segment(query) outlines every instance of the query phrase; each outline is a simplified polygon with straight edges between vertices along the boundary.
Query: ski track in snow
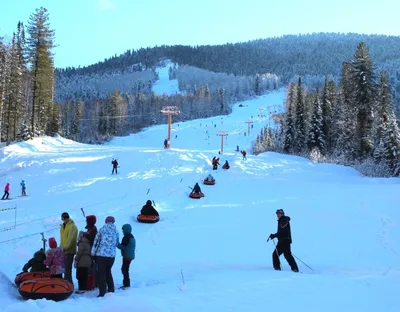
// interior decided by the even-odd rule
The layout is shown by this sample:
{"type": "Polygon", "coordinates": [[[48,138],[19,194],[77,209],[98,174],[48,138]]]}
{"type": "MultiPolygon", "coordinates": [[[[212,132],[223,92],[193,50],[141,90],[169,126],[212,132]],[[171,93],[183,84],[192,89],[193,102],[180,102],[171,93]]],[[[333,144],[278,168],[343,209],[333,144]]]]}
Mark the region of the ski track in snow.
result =
{"type": "MultiPolygon", "coordinates": [[[[316,164],[304,158],[268,152],[243,160],[235,145],[247,149],[268,120],[257,117],[259,107],[284,103],[284,89],[243,102],[243,108],[236,104],[231,115],[174,123],[170,149],[162,149],[167,127],[163,125],[147,128],[139,133],[115,139],[101,146],[81,144],[61,138],[43,137],[5,147],[0,150],[0,183],[10,182],[12,201],[0,201],[0,209],[17,207],[17,225],[14,230],[15,209],[0,211],[0,251],[7,257],[0,257],[0,298],[3,312],[47,312],[75,310],[77,305],[87,312],[107,312],[115,310],[140,311],[263,311],[267,310],[320,312],[355,311],[375,311],[400,312],[400,299],[397,294],[400,277],[399,247],[400,239],[398,199],[400,179],[380,179],[363,177],[352,168],[328,164],[316,164]],[[97,216],[97,227],[101,228],[107,215],[114,215],[118,229],[125,223],[130,223],[137,241],[136,258],[132,263],[130,272],[132,288],[97,298],[97,290],[81,295],[74,294],[63,302],[22,300],[13,284],[14,277],[42,244],[39,233],[44,231],[47,238],[53,236],[59,241],[60,214],[67,210],[81,231],[85,224],[80,208],[97,216]],[[293,252],[302,273],[292,273],[286,261],[281,255],[282,272],[275,272],[272,267],[273,244],[266,241],[269,234],[276,231],[275,210],[282,207],[292,219],[293,252]],[[147,198],[155,201],[162,220],[155,224],[139,224],[136,217],[147,198]],[[219,153],[220,139],[216,134],[219,129],[229,131],[221,161],[229,160],[231,170],[211,170],[211,158],[219,153]],[[188,198],[190,189],[198,181],[206,197],[196,200],[188,198]],[[201,185],[202,179],[211,172],[216,179],[216,186],[201,185]],[[20,179],[26,180],[28,197],[18,197],[20,179]],[[111,175],[111,158],[117,158],[120,165],[118,175],[111,175]],[[248,126],[244,122],[252,117],[254,122],[250,136],[244,136],[248,126]],[[282,295],[290,299],[282,303],[282,295]],[[300,259],[311,267],[312,272],[300,259]]],[[[169,81],[168,66],[160,70],[160,79],[153,87],[158,94],[179,92],[176,81],[169,81]]],[[[113,272],[116,287],[121,285],[121,258],[118,250],[113,272]]]]}

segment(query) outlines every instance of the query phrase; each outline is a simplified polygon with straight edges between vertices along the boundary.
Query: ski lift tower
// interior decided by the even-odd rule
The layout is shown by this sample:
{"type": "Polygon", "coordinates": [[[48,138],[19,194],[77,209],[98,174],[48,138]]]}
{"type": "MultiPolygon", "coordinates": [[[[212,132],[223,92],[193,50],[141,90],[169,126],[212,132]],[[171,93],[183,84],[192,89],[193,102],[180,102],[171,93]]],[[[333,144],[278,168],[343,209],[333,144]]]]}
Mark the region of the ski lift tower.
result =
{"type": "Polygon", "coordinates": [[[168,116],[168,129],[167,144],[166,148],[170,148],[171,131],[172,117],[174,115],[178,115],[181,113],[178,108],[177,106],[164,106],[161,111],[161,113],[168,116]]]}
{"type": "Polygon", "coordinates": [[[248,125],[248,137],[250,133],[250,128],[252,123],[254,122],[250,120],[246,121],[246,122],[248,125]]]}
{"type": "Polygon", "coordinates": [[[224,137],[227,136],[228,136],[228,131],[219,131],[217,134],[217,136],[221,136],[221,154],[223,154],[223,153],[224,137]]]}

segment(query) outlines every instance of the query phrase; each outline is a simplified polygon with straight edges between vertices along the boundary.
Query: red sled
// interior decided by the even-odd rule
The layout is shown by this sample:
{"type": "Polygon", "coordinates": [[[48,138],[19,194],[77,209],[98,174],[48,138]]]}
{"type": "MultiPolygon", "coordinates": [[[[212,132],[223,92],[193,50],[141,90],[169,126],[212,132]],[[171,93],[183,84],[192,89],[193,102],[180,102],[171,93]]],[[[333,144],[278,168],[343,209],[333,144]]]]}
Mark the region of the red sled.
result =
{"type": "Polygon", "coordinates": [[[87,280],[86,289],[89,290],[94,290],[96,288],[95,277],[95,270],[94,268],[90,270],[87,280]]]}

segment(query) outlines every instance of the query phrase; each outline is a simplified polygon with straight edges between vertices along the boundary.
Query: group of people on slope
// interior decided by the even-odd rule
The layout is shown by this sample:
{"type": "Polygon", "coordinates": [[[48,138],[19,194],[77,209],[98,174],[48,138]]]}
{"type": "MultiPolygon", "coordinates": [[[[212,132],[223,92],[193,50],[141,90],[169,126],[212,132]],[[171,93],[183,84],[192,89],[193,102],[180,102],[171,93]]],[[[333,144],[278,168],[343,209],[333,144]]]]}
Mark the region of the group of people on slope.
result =
{"type": "MultiPolygon", "coordinates": [[[[212,164],[213,170],[217,170],[219,165],[220,165],[219,161],[220,159],[215,156],[214,156],[212,160],[212,164]]],[[[223,166],[221,167],[226,170],[230,168],[229,162],[226,160],[223,166]]]]}
{"type": "Polygon", "coordinates": [[[63,278],[73,284],[72,273],[72,265],[77,269],[76,276],[78,283],[78,288],[77,293],[83,293],[88,290],[87,283],[89,275],[94,274],[99,291],[98,297],[103,297],[106,292],[115,292],[114,282],[111,270],[115,261],[116,249],[121,249],[122,263],[121,271],[123,275],[123,283],[122,290],[130,286],[129,270],[131,261],[135,259],[136,240],[132,234],[132,228],[130,224],[124,224],[122,227],[123,237],[121,243],[119,239],[119,234],[115,224],[115,217],[109,216],[105,219],[105,223],[97,232],[96,221],[96,217],[93,215],[86,217],[86,231],[82,231],[78,232],[77,226],[66,211],[60,216],[63,222],[60,227],[60,246],[58,246],[55,237],[49,238],[49,245],[50,249],[45,253],[43,249],[34,253],[34,257],[27,262],[23,267],[23,271],[26,272],[30,269],[31,272],[43,271],[50,271],[51,277],[56,277],[63,278]]]}
{"type": "MultiPolygon", "coordinates": [[[[6,183],[4,190],[4,193],[1,199],[1,200],[5,200],[9,199],[10,187],[10,183],[6,183]]],[[[21,196],[27,196],[26,193],[26,185],[24,180],[22,180],[20,184],[21,188],[21,196]]]]}

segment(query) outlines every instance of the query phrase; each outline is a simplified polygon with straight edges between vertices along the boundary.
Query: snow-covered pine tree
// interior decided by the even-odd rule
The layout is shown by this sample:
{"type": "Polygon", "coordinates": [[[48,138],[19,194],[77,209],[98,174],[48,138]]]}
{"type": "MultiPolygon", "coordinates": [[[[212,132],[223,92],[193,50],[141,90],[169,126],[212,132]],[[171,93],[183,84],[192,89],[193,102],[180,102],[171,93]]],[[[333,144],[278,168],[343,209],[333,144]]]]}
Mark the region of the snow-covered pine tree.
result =
{"type": "Polygon", "coordinates": [[[335,98],[336,88],[334,80],[328,82],[328,78],[326,77],[323,91],[322,102],[321,107],[322,105],[323,127],[323,131],[325,139],[325,147],[328,153],[331,152],[331,144],[332,146],[331,137],[331,132],[332,112],[333,106],[336,100],[335,98]]]}
{"type": "Polygon", "coordinates": [[[294,152],[298,154],[302,154],[306,146],[306,128],[305,111],[305,107],[304,90],[302,86],[302,82],[301,77],[299,77],[297,86],[296,91],[295,119],[295,135],[294,148],[294,152]]]}
{"type": "Polygon", "coordinates": [[[283,133],[284,138],[283,139],[283,151],[286,153],[291,153],[293,150],[295,141],[295,130],[294,109],[296,104],[297,88],[297,84],[290,84],[288,88],[287,94],[286,107],[286,112],[283,133]]]}
{"type": "Polygon", "coordinates": [[[225,88],[218,88],[217,91],[217,103],[219,106],[220,110],[220,114],[222,115],[224,114],[225,104],[225,88]]]}
{"type": "Polygon", "coordinates": [[[389,78],[386,72],[381,72],[380,77],[378,93],[377,102],[377,110],[375,120],[376,127],[375,125],[374,144],[374,153],[373,155],[376,162],[379,162],[386,157],[384,155],[386,147],[384,143],[383,136],[387,129],[389,120],[389,116],[391,112],[392,108],[392,95],[391,88],[389,84],[389,78]]]}
{"type": "Polygon", "coordinates": [[[383,135],[383,141],[384,147],[383,156],[390,171],[389,175],[393,175],[397,173],[399,157],[400,153],[400,133],[396,118],[393,111],[389,115],[388,125],[386,130],[383,135]]]}
{"type": "Polygon", "coordinates": [[[357,47],[352,63],[352,76],[354,91],[353,103],[357,109],[357,127],[356,131],[358,147],[358,151],[357,156],[362,159],[365,159],[371,156],[373,149],[373,110],[376,93],[376,88],[374,80],[373,63],[367,47],[363,41],[357,47]]]}
{"type": "Polygon", "coordinates": [[[27,40],[27,47],[33,82],[32,90],[31,127],[32,133],[42,133],[46,129],[46,125],[48,121],[48,106],[53,104],[53,95],[54,71],[53,56],[51,51],[54,47],[54,30],[50,29],[49,18],[49,14],[46,8],[41,7],[29,17],[29,23],[27,28],[29,36],[27,40]]]}
{"type": "Polygon", "coordinates": [[[254,87],[255,95],[257,95],[258,96],[262,94],[261,79],[260,75],[258,73],[255,78],[255,89],[254,87]]]}
{"type": "Polygon", "coordinates": [[[71,138],[78,141],[80,139],[78,139],[80,134],[81,124],[81,119],[83,118],[84,108],[84,103],[80,101],[75,103],[74,103],[72,112],[73,112],[70,131],[69,132],[69,136],[70,134],[71,138]]]}
{"type": "Polygon", "coordinates": [[[314,108],[313,113],[311,117],[310,124],[310,128],[308,134],[308,139],[307,144],[309,152],[316,151],[323,155],[326,153],[325,138],[323,127],[323,116],[321,104],[318,89],[314,97],[314,108]]]}
{"type": "Polygon", "coordinates": [[[355,133],[356,125],[354,121],[356,117],[356,111],[354,107],[350,104],[345,101],[344,93],[339,92],[335,106],[334,113],[335,126],[332,131],[333,143],[334,148],[333,155],[339,158],[343,162],[350,161],[354,159],[356,155],[355,133]]]}

